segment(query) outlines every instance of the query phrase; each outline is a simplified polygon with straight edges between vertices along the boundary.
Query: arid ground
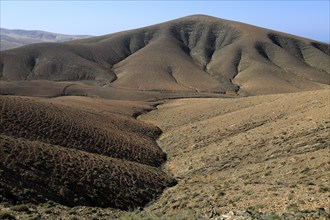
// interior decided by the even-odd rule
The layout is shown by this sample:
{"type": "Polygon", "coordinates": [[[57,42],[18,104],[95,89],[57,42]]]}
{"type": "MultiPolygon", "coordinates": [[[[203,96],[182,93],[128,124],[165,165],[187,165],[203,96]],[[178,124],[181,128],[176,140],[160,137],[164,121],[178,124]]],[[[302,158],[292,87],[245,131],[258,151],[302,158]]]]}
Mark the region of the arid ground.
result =
{"type": "Polygon", "coordinates": [[[330,123],[329,90],[318,91],[279,95],[270,95],[228,99],[184,99],[174,100],[160,106],[156,111],[140,116],[140,120],[159,126],[164,132],[157,142],[168,155],[168,161],[163,168],[179,180],[178,185],[165,191],[159,199],[148,207],[149,210],[160,211],[165,213],[176,212],[183,210],[207,210],[210,206],[215,208],[218,213],[237,209],[242,210],[249,208],[257,210],[281,213],[295,210],[314,210],[322,207],[329,212],[328,206],[330,201],[329,180],[330,173],[329,156],[329,131],[330,123]]]}
{"type": "MultiPolygon", "coordinates": [[[[162,167],[162,171],[172,176],[178,181],[176,186],[166,189],[160,197],[135,214],[131,214],[114,209],[90,208],[83,206],[68,208],[50,202],[38,206],[30,204],[24,206],[20,205],[6,207],[7,202],[2,204],[2,210],[21,216],[42,216],[55,219],[60,216],[67,218],[75,217],[85,219],[93,216],[97,218],[117,217],[130,218],[172,218],[176,216],[184,218],[196,218],[212,216],[216,219],[231,211],[252,211],[263,213],[277,213],[270,216],[282,216],[284,212],[291,219],[301,216],[308,216],[312,219],[327,218],[330,193],[329,184],[330,167],[329,162],[329,129],[330,125],[329,100],[329,89],[308,92],[235,98],[196,98],[168,100],[149,113],[140,115],[138,120],[158,127],[164,132],[157,141],[159,145],[167,155],[167,161],[162,167]]],[[[124,170],[120,166],[126,167],[128,176],[132,172],[141,173],[138,163],[133,166],[128,162],[121,162],[107,157],[64,149],[60,147],[46,145],[30,136],[29,141],[9,137],[3,132],[1,136],[2,156],[14,150],[20,159],[9,164],[23,170],[22,163],[48,163],[41,166],[51,167],[60,165],[59,170],[53,170],[61,175],[57,181],[55,173],[52,187],[64,188],[70,194],[70,187],[55,183],[67,180],[69,185],[76,175],[83,184],[90,184],[87,178],[95,178],[101,184],[116,183],[116,177],[123,175],[124,170]],[[85,177],[78,174],[82,169],[98,172],[97,177],[87,173],[85,177]],[[104,167],[117,166],[118,174],[108,174],[104,167]],[[66,176],[61,173],[64,165],[69,171],[66,176]],[[106,180],[102,178],[114,176],[114,180],[106,180]],[[51,156],[52,159],[38,159],[51,156]],[[70,160],[65,159],[69,156],[70,160]]],[[[93,101],[92,108],[100,111],[105,119],[114,113],[104,113],[105,106],[114,105],[107,100],[78,97],[68,97],[49,99],[32,99],[10,97],[2,99],[4,109],[14,102],[38,105],[36,114],[41,114],[43,104],[48,103],[59,106],[69,112],[65,104],[70,102],[73,107],[96,113],[86,103],[93,101]]],[[[160,177],[157,170],[153,171],[146,167],[141,175],[149,175],[153,182],[153,187],[157,187],[154,174],[159,178],[160,183],[165,183],[166,176],[160,177]]],[[[38,179],[32,170],[25,170],[23,176],[30,178],[38,183],[38,179]]],[[[70,119],[70,124],[75,123],[72,115],[70,119]]],[[[40,125],[33,128],[36,133],[40,125]]],[[[31,166],[37,169],[41,165],[31,166]]],[[[127,102],[124,109],[129,109],[127,102]]],[[[137,176],[137,181],[143,181],[137,176]]],[[[116,106],[123,106],[115,102],[116,106]]],[[[79,132],[79,127],[74,129],[79,132]]]]}
{"type": "Polygon", "coordinates": [[[26,46],[1,52],[0,65],[0,219],[250,219],[329,219],[330,135],[330,50],[327,44],[245,24],[202,15],[195,15],[139,29],[64,43],[46,43],[26,46]]]}

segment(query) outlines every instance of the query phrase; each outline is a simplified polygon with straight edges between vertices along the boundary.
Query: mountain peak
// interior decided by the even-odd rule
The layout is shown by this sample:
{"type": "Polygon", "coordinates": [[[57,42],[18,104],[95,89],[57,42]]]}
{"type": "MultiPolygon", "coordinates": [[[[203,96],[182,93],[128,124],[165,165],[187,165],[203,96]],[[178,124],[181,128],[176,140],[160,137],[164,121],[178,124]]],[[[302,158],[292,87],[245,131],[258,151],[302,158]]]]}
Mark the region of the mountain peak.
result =
{"type": "Polygon", "coordinates": [[[201,14],[194,14],[192,15],[191,15],[175,19],[174,21],[190,20],[197,21],[207,21],[218,20],[222,20],[222,19],[215,17],[207,15],[201,14]]]}
{"type": "Polygon", "coordinates": [[[195,14],[191,15],[183,17],[181,18],[189,18],[198,19],[202,19],[209,18],[218,19],[218,18],[211,16],[203,14],[195,14]]]}

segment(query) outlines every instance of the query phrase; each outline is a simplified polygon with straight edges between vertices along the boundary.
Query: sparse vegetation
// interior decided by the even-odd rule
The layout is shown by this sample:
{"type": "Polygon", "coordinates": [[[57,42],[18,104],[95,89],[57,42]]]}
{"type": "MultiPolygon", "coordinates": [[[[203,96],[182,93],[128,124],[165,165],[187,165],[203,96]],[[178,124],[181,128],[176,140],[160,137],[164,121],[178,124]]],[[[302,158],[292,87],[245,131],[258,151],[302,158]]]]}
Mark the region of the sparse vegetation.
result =
{"type": "Polygon", "coordinates": [[[248,207],[257,212],[273,212],[280,217],[281,210],[286,210],[288,203],[299,205],[299,209],[305,209],[311,207],[324,207],[330,192],[320,186],[326,186],[329,172],[327,163],[328,159],[326,145],[317,147],[320,139],[330,142],[329,136],[325,129],[328,125],[326,102],[328,90],[320,91],[308,92],[286,95],[275,95],[234,99],[187,99],[170,101],[157,110],[140,117],[140,119],[149,122],[155,122],[164,132],[159,141],[167,153],[171,155],[165,167],[170,172],[181,177],[178,186],[167,192],[156,202],[150,205],[153,210],[161,209],[170,212],[174,211],[171,205],[164,207],[160,205],[170,196],[179,198],[187,195],[187,207],[194,207],[195,210],[208,209],[209,203],[206,201],[211,200],[220,213],[236,210],[244,210],[248,207]],[[203,146],[197,149],[188,148],[194,140],[203,139],[203,146]],[[276,136],[286,135],[284,139],[276,138],[277,142],[272,142],[276,136]],[[221,155],[221,160],[215,161],[216,155],[221,155]],[[182,189],[188,189],[194,193],[187,193],[182,189]],[[314,157],[318,161],[309,162],[314,157]],[[300,126],[296,127],[295,122],[299,122],[300,126]],[[308,118],[313,117],[313,124],[308,118]],[[199,127],[198,131],[190,128],[199,127]],[[325,172],[317,172],[322,168],[325,172]],[[317,103],[312,105],[307,103],[317,103]]]}
{"type": "Polygon", "coordinates": [[[0,211],[0,219],[3,220],[16,220],[15,216],[14,216],[8,212],[0,211]]]}
{"type": "Polygon", "coordinates": [[[25,204],[19,204],[21,205],[17,205],[12,208],[13,211],[24,212],[30,212],[29,207],[25,204]]]}

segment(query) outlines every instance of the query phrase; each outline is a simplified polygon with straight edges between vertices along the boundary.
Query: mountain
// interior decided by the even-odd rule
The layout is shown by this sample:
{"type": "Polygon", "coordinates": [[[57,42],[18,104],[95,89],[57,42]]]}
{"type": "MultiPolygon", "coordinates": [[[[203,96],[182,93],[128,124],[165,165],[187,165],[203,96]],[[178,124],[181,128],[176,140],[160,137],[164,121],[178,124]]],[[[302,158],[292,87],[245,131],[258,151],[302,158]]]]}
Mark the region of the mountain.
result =
{"type": "Polygon", "coordinates": [[[30,44],[40,43],[47,42],[62,42],[76,40],[78,39],[91,37],[92,36],[82,35],[67,35],[48,32],[35,30],[21,30],[19,29],[11,30],[3,28],[0,28],[0,33],[1,43],[0,50],[7,50],[19,47],[30,44]]]}
{"type": "Polygon", "coordinates": [[[126,89],[155,91],[182,91],[205,92],[247,95],[252,95],[301,91],[322,88],[330,83],[329,44],[324,43],[245,24],[202,15],[194,15],[143,28],[98,37],[94,37],[65,43],[46,43],[34,45],[30,45],[1,53],[0,68],[1,79],[10,81],[25,80],[76,81],[86,80],[104,86],[126,89]]]}

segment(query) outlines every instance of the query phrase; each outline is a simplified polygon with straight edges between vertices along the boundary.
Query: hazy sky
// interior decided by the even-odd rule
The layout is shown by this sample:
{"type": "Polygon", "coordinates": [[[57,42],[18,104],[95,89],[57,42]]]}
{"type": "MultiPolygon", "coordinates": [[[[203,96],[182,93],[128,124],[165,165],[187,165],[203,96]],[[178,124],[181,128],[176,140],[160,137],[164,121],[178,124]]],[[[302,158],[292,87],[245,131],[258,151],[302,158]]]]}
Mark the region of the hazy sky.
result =
{"type": "Polygon", "coordinates": [[[204,14],[226,19],[248,23],[254,25],[297,35],[325,42],[329,42],[329,19],[329,1],[297,1],[299,0],[287,1],[282,0],[274,1],[202,1],[120,1],[55,1],[26,1],[1,0],[1,27],[12,29],[42,30],[59,33],[70,34],[77,34],[100,35],[146,26],[189,15],[196,14],[204,14]]]}

